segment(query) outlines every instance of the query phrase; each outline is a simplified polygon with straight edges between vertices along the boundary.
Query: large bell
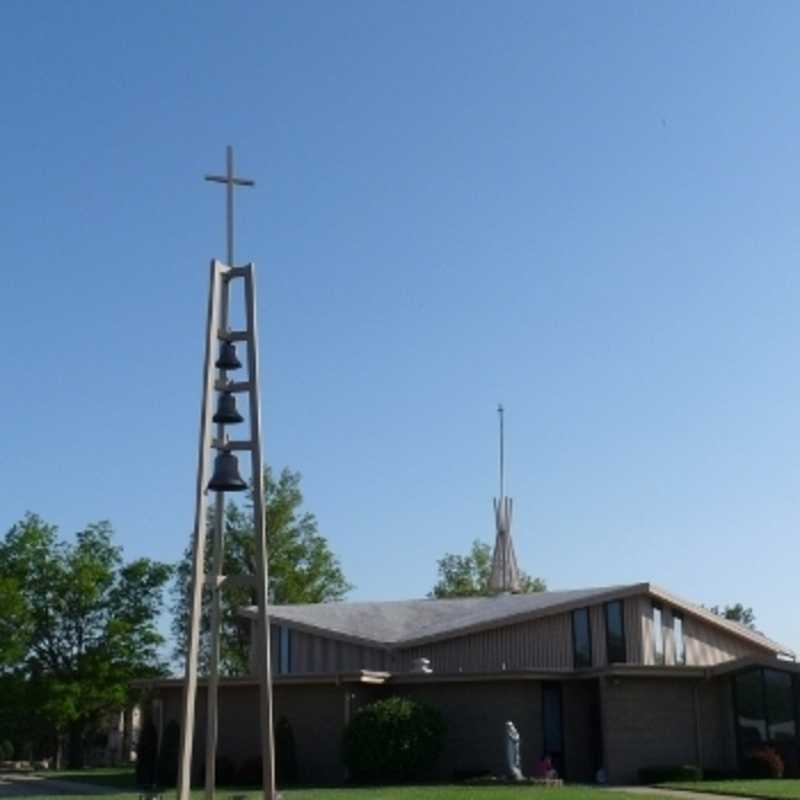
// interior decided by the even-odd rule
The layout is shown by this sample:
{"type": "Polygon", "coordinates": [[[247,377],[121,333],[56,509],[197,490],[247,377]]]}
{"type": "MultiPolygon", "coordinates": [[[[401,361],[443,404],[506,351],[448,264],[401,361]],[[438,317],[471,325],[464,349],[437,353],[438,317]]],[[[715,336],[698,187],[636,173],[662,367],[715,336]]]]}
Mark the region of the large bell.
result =
{"type": "Polygon", "coordinates": [[[214,468],[214,473],[208,485],[209,490],[226,492],[243,491],[248,488],[247,484],[239,474],[237,457],[230,452],[222,452],[216,456],[214,468]]]}
{"type": "Polygon", "coordinates": [[[242,422],[243,418],[237,410],[235,396],[229,392],[225,392],[219,396],[218,406],[217,410],[212,419],[214,423],[225,424],[234,424],[242,422]]]}
{"type": "Polygon", "coordinates": [[[217,368],[225,370],[233,370],[241,368],[242,365],[237,356],[235,345],[231,342],[227,341],[223,341],[220,347],[219,356],[215,364],[217,368]]]}

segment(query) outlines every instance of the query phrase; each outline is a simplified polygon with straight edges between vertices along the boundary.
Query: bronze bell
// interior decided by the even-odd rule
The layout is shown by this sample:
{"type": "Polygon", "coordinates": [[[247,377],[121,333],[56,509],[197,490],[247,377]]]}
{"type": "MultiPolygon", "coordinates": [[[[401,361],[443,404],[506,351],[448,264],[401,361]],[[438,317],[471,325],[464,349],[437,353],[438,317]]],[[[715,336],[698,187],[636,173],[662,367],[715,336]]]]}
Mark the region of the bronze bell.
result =
{"type": "Polygon", "coordinates": [[[214,468],[214,473],[208,485],[209,490],[226,492],[243,491],[248,488],[247,484],[239,474],[237,457],[230,452],[221,452],[216,456],[214,468]]]}
{"type": "Polygon", "coordinates": [[[218,406],[217,410],[212,419],[214,423],[227,424],[234,424],[242,422],[243,418],[237,410],[235,396],[229,392],[225,392],[219,396],[218,406]]]}
{"type": "Polygon", "coordinates": [[[241,368],[242,365],[237,356],[235,345],[231,342],[227,341],[223,341],[220,347],[219,356],[215,364],[216,368],[227,370],[233,370],[241,368]]]}

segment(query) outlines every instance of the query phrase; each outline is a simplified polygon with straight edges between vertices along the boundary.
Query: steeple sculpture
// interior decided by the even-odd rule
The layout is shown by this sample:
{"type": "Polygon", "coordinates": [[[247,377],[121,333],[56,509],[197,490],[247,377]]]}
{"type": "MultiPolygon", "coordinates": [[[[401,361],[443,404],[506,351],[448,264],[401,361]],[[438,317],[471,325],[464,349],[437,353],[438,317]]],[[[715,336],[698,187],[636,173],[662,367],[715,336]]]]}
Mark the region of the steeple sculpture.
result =
{"type": "Polygon", "coordinates": [[[494,507],[496,530],[496,538],[491,571],[489,581],[489,589],[493,594],[512,593],[519,593],[521,589],[519,570],[517,564],[510,532],[513,500],[504,496],[504,410],[502,405],[498,405],[498,410],[500,434],[500,497],[494,499],[494,507]]]}

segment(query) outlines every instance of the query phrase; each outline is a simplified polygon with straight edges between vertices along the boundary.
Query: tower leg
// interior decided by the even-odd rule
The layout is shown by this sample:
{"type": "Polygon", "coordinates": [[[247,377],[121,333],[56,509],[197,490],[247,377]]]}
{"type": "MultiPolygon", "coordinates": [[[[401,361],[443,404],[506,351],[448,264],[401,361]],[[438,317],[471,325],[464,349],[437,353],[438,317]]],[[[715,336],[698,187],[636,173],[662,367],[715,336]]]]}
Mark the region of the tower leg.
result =
{"type": "Polygon", "coordinates": [[[206,537],[207,489],[209,479],[209,460],[208,437],[212,420],[211,404],[214,388],[213,352],[219,326],[219,307],[221,276],[220,265],[215,260],[211,265],[208,304],[203,393],[200,427],[198,464],[196,490],[196,506],[193,536],[193,553],[189,631],[183,692],[180,737],[180,757],[177,787],[178,800],[189,800],[191,781],[191,770],[199,657],[200,629],[205,570],[204,565],[206,537]]]}
{"type": "Polygon", "coordinates": [[[259,394],[259,366],[255,300],[255,278],[253,265],[249,264],[245,269],[245,307],[249,334],[248,347],[248,367],[251,390],[249,394],[252,447],[252,478],[255,542],[257,602],[258,610],[257,629],[260,635],[255,638],[260,649],[255,660],[259,673],[261,738],[264,800],[276,800],[270,644],[270,630],[268,610],[268,566],[266,540],[264,502],[263,467],[261,445],[261,416],[259,394]]]}

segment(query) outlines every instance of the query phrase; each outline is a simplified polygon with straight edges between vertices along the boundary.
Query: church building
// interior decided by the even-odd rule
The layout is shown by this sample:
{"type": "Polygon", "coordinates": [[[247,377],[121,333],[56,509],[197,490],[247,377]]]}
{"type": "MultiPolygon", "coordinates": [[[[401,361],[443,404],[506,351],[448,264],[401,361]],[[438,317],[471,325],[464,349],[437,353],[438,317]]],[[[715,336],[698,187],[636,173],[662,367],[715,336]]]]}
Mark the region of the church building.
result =
{"type": "MultiPolygon", "coordinates": [[[[447,724],[447,742],[438,766],[438,778],[449,780],[505,772],[504,735],[506,721],[512,721],[520,733],[522,772],[530,775],[541,756],[549,753],[560,775],[570,782],[593,782],[600,773],[612,784],[637,782],[640,768],[692,764],[717,773],[734,774],[755,748],[768,744],[781,753],[788,775],[799,775],[800,675],[793,651],[760,633],[726,619],[648,582],[518,595],[519,579],[510,532],[512,502],[502,495],[495,503],[496,539],[489,597],[270,606],[274,717],[288,721],[294,737],[300,782],[307,784],[338,784],[348,778],[341,757],[342,734],[352,715],[371,701],[395,695],[423,700],[440,708],[447,724]]],[[[253,676],[221,680],[218,754],[239,766],[259,753],[257,664],[250,664],[253,676]]],[[[180,718],[181,679],[138,683],[151,690],[149,706],[159,727],[180,718]]],[[[201,742],[205,731],[205,697],[201,683],[195,726],[196,741],[201,742]]],[[[202,773],[202,747],[195,747],[195,775],[202,773]]],[[[242,615],[256,618],[255,609],[242,609],[242,615]]]]}

